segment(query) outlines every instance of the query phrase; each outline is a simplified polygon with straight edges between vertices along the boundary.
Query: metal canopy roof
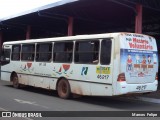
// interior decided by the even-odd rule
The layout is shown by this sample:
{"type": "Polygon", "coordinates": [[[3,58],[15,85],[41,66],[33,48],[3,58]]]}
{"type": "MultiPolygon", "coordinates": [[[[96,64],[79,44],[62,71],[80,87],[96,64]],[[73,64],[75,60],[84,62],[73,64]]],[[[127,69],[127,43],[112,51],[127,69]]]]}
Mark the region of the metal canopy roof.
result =
{"type": "Polygon", "coordinates": [[[59,6],[69,3],[74,2],[79,0],[62,0],[55,2],[53,0],[53,3],[49,3],[48,5],[41,6],[36,8],[25,11],[18,14],[16,14],[2,18],[1,17],[0,21],[3,21],[14,18],[25,15],[29,14],[43,10],[51,8],[58,6],[59,6]]]}
{"type": "MultiPolygon", "coordinates": [[[[125,31],[130,32],[134,32],[134,25],[136,13],[135,6],[138,2],[144,5],[143,10],[143,33],[152,35],[156,36],[156,35],[160,36],[160,1],[158,0],[144,0],[99,0],[101,1],[95,0],[63,0],[60,2],[55,4],[47,5],[47,7],[43,6],[42,8],[37,10],[33,10],[28,13],[18,17],[6,20],[1,22],[1,29],[8,34],[13,34],[19,35],[22,40],[24,36],[21,36],[20,33],[25,34],[27,25],[32,25],[32,33],[31,37],[34,38],[42,37],[65,36],[67,35],[68,17],[70,16],[74,17],[74,34],[86,34],[97,33],[116,32],[120,32],[125,31]]],[[[8,39],[10,38],[5,38],[8,39]]]]}

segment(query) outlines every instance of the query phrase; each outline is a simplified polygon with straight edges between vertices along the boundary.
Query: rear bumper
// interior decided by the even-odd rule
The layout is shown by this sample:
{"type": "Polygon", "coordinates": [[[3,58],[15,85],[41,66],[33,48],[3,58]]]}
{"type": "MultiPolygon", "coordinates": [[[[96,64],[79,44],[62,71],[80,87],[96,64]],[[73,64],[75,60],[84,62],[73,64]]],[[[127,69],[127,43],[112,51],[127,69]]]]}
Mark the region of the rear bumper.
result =
{"type": "Polygon", "coordinates": [[[138,93],[142,93],[153,92],[157,90],[158,85],[158,81],[156,80],[152,83],[138,84],[128,84],[125,82],[117,82],[117,85],[116,90],[114,95],[120,95],[127,94],[138,93]]]}

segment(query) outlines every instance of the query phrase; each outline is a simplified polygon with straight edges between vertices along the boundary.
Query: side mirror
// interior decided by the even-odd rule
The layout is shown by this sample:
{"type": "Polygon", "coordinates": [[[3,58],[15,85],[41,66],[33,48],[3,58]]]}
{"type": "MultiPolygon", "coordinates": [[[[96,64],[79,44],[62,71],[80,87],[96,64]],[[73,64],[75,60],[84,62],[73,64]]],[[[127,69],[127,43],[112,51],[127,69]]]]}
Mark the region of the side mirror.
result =
{"type": "Polygon", "coordinates": [[[5,56],[1,56],[0,61],[1,66],[5,65],[9,63],[10,63],[10,59],[8,58],[3,57],[5,56]]]}
{"type": "Polygon", "coordinates": [[[4,49],[1,51],[1,55],[0,60],[1,65],[5,65],[9,63],[10,63],[10,49],[4,49]]]}

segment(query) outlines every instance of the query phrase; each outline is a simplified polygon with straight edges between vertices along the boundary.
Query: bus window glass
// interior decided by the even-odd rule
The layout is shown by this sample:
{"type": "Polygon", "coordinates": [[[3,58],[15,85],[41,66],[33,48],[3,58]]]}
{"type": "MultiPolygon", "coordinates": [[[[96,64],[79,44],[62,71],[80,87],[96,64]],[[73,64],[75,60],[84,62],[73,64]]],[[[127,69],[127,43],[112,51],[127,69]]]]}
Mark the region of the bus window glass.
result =
{"type": "Polygon", "coordinates": [[[35,46],[34,44],[28,44],[26,45],[22,45],[22,55],[21,59],[25,61],[33,61],[34,60],[35,46]]]}
{"type": "Polygon", "coordinates": [[[10,59],[10,51],[12,50],[8,49],[4,49],[4,57],[10,59]]]}
{"type": "Polygon", "coordinates": [[[53,55],[54,57],[53,58],[54,62],[59,62],[68,63],[72,62],[73,47],[73,42],[56,42],[54,45],[53,55]]]}
{"type": "Polygon", "coordinates": [[[102,64],[106,65],[110,64],[111,58],[111,50],[112,46],[111,48],[112,44],[112,43],[110,39],[106,39],[108,40],[102,40],[101,45],[101,64],[104,65],[102,64]]]}
{"type": "Polygon", "coordinates": [[[99,41],[97,40],[95,41],[80,41],[76,42],[75,55],[75,61],[76,63],[91,64],[96,64],[98,63],[99,49],[99,41]]]}
{"type": "Polygon", "coordinates": [[[20,52],[21,46],[19,45],[13,45],[12,48],[12,60],[20,60],[20,52]]]}
{"type": "Polygon", "coordinates": [[[50,61],[51,61],[52,45],[52,43],[43,43],[45,44],[40,43],[42,44],[37,44],[37,48],[35,49],[37,49],[36,56],[36,61],[47,61],[45,62],[50,61]]]}

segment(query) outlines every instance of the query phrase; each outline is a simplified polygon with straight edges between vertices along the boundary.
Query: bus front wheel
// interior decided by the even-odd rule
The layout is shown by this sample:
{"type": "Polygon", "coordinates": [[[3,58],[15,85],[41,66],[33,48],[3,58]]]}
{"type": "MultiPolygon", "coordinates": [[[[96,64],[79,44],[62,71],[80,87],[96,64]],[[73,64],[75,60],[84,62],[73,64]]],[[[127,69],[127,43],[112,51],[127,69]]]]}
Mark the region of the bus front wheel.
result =
{"type": "Polygon", "coordinates": [[[12,78],[13,86],[15,88],[19,88],[20,85],[18,79],[18,77],[15,73],[12,78]]]}
{"type": "Polygon", "coordinates": [[[67,80],[63,78],[61,79],[60,79],[57,85],[57,89],[58,95],[60,98],[66,99],[70,98],[71,94],[70,86],[68,80],[67,80]]]}

